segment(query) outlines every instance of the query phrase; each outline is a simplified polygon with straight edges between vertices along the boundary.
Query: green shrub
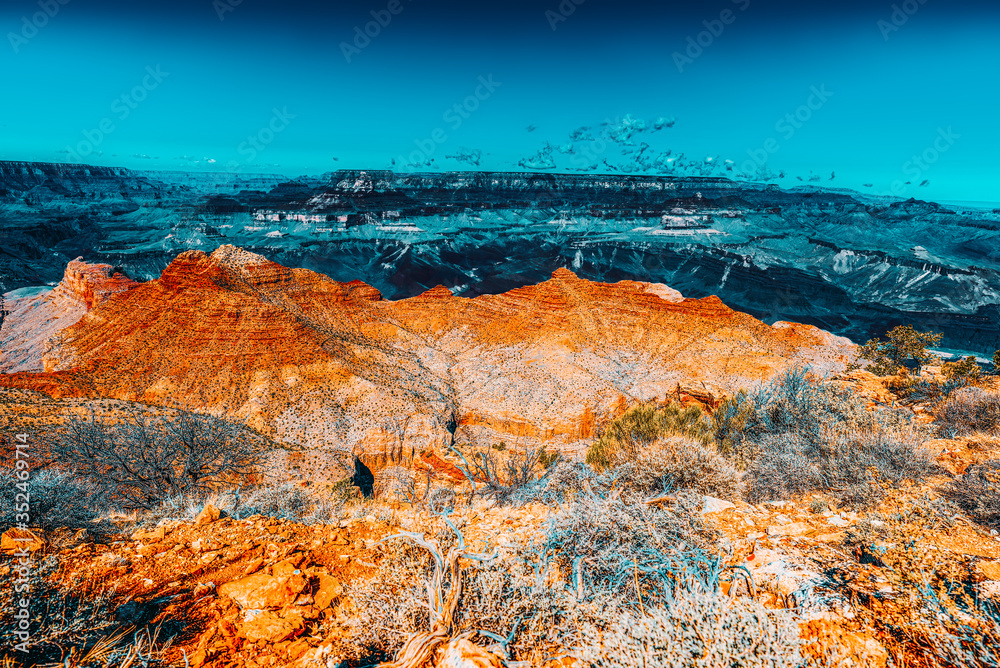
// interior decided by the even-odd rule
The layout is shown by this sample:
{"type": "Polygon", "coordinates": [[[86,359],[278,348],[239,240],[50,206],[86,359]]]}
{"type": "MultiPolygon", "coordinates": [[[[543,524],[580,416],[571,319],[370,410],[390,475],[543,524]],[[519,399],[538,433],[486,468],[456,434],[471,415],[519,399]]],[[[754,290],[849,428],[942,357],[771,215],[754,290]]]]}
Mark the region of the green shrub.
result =
{"type": "Polygon", "coordinates": [[[606,469],[620,462],[632,460],[660,438],[671,435],[684,435],[708,445],[712,439],[712,429],[710,421],[705,418],[700,408],[692,406],[686,408],[676,404],[671,404],[659,408],[651,404],[643,404],[631,408],[611,422],[587,451],[586,462],[599,469],[606,469]]]}

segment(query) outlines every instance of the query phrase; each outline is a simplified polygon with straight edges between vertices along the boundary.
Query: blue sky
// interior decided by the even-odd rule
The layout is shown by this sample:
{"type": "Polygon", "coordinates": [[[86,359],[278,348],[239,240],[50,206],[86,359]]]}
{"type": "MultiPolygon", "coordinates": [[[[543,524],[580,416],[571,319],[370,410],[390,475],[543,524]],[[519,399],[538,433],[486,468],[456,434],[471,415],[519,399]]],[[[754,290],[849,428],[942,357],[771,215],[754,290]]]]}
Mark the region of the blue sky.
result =
{"type": "Polygon", "coordinates": [[[103,0],[6,0],[0,8],[0,83],[7,94],[0,115],[0,159],[82,162],[145,169],[231,170],[318,174],[342,168],[596,170],[635,168],[634,155],[681,157],[687,168],[732,177],[751,167],[787,186],[811,183],[939,200],[1000,201],[1000,135],[996,122],[1000,96],[1000,9],[973,0],[802,4],[775,0],[723,0],[678,4],[595,0],[483,3],[383,0],[322,3],[213,0],[138,3],[103,0]],[[647,128],[620,142],[608,139],[624,123],[641,120],[647,128]],[[581,126],[593,141],[569,138],[581,126]],[[654,132],[656,119],[674,122],[654,132]]]}

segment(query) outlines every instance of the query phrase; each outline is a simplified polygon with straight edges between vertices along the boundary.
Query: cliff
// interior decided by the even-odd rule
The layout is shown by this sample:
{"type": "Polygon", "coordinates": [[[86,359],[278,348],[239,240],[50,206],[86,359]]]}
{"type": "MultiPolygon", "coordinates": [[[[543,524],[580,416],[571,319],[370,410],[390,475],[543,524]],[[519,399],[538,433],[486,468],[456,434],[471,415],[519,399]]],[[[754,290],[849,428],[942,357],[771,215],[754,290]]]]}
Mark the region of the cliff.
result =
{"type": "MultiPolygon", "coordinates": [[[[843,366],[852,344],[811,326],[780,323],[773,327],[729,308],[717,298],[686,299],[666,286],[633,281],[610,284],[585,281],[566,269],[557,269],[549,280],[502,294],[463,298],[440,286],[413,298],[389,302],[364,282],[341,283],[309,270],[290,269],[229,245],[208,255],[198,250],[180,254],[157,280],[133,286],[103,300],[98,296],[123,286],[113,278],[88,289],[76,276],[106,275],[106,269],[71,267],[64,282],[93,306],[77,323],[58,332],[42,358],[45,373],[20,373],[0,377],[0,385],[43,390],[55,396],[98,396],[207,409],[234,415],[289,442],[310,448],[304,469],[323,467],[325,449],[352,450],[373,467],[410,460],[416,452],[452,443],[493,444],[500,441],[545,443],[569,452],[581,450],[593,436],[594,426],[636,401],[664,400],[687,388],[716,395],[756,384],[791,364],[810,364],[824,370],[843,366]]],[[[8,338],[5,347],[24,346],[8,338]]]]}

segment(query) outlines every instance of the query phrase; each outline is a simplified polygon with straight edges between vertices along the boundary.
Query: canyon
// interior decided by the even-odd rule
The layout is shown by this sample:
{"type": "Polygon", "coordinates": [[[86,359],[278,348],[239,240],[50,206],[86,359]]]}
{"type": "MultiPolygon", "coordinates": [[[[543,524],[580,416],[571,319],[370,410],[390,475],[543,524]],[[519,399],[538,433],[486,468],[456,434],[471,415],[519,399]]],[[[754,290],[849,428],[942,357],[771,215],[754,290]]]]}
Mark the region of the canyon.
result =
{"type": "Polygon", "coordinates": [[[271,436],[297,453],[303,477],[322,479],[322,470],[354,454],[371,468],[410,463],[421,452],[447,450],[448,446],[543,445],[577,457],[594,438],[596,427],[636,402],[698,399],[711,402],[740,389],[755,387],[789,366],[807,365],[821,375],[842,370],[853,355],[853,344],[813,326],[781,322],[770,325],[730,308],[715,296],[689,300],[667,285],[626,280],[611,284],[588,281],[561,267],[548,280],[499,294],[465,298],[439,285],[415,297],[391,301],[363,281],[339,282],[307,269],[290,269],[245,250],[224,244],[211,253],[184,251],[154,280],[138,283],[113,273],[110,267],[70,262],[58,287],[50,293],[17,299],[0,332],[4,369],[0,386],[40,391],[53,397],[96,397],[206,411],[235,418],[271,436]]]}

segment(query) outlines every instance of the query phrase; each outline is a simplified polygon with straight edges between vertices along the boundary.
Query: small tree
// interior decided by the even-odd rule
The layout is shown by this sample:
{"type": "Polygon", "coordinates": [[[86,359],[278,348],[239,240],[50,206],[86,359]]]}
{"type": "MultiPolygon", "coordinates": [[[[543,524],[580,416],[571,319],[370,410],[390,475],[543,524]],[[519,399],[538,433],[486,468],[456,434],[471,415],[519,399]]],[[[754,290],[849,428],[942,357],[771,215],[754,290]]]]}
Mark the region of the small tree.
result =
{"type": "Polygon", "coordinates": [[[993,371],[994,374],[1000,375],[1000,350],[995,351],[992,359],[993,371]]]}
{"type": "Polygon", "coordinates": [[[874,337],[860,348],[860,357],[871,361],[867,369],[880,376],[895,375],[909,362],[916,362],[916,373],[919,374],[921,366],[935,357],[927,350],[927,346],[938,344],[943,336],[941,333],[919,332],[909,325],[900,325],[887,332],[886,342],[874,337]]]}
{"type": "Polygon", "coordinates": [[[957,362],[948,362],[943,365],[943,372],[946,378],[957,381],[964,380],[978,380],[981,374],[981,370],[974,356],[969,356],[957,362]]]}
{"type": "Polygon", "coordinates": [[[70,469],[104,487],[111,498],[131,508],[152,508],[170,496],[207,491],[224,482],[256,473],[268,440],[243,425],[209,415],[183,412],[168,416],[154,414],[150,411],[134,407],[116,421],[72,417],[53,434],[50,446],[53,457],[60,466],[70,469]]]}

